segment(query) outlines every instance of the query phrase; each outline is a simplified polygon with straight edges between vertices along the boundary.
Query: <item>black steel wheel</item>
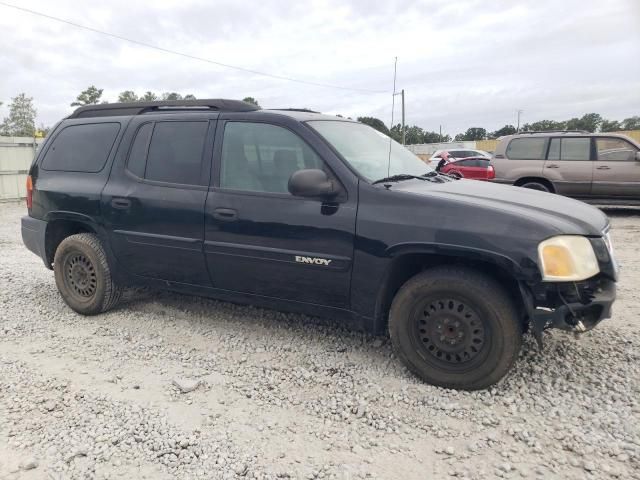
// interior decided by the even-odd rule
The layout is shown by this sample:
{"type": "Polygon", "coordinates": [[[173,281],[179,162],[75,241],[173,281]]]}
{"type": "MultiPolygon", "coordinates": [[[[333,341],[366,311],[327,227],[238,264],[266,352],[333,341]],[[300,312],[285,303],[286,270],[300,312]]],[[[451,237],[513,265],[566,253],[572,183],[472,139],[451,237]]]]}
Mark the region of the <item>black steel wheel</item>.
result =
{"type": "Polygon", "coordinates": [[[482,318],[469,304],[467,300],[458,298],[441,298],[427,301],[421,308],[417,308],[414,313],[414,333],[417,343],[431,357],[431,361],[452,367],[457,366],[465,366],[481,355],[487,342],[487,331],[482,318]]]}
{"type": "Polygon", "coordinates": [[[472,390],[485,388],[496,383],[509,371],[516,360],[521,344],[523,321],[519,317],[512,300],[503,287],[492,278],[472,269],[454,266],[444,266],[426,270],[407,281],[398,292],[393,300],[389,316],[389,332],[395,351],[408,368],[425,381],[443,387],[472,390]]]}
{"type": "Polygon", "coordinates": [[[113,279],[105,251],[96,234],[82,233],[69,236],[62,241],[56,250],[54,261],[54,269],[56,284],[63,299],[72,309],[82,314],[89,315],[103,312],[113,307],[119,301],[121,290],[113,279]]]}

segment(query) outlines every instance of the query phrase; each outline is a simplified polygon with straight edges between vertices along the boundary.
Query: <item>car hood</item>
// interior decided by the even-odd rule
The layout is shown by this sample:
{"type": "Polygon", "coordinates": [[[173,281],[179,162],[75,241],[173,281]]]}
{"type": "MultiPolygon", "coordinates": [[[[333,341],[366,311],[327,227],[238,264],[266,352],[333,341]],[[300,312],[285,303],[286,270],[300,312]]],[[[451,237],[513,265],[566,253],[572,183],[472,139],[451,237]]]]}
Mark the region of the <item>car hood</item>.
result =
{"type": "Polygon", "coordinates": [[[558,195],[524,188],[463,179],[447,181],[440,183],[418,180],[398,182],[391,187],[395,192],[402,192],[461,203],[470,208],[488,208],[505,214],[528,218],[532,221],[542,223],[556,230],[560,234],[572,234],[598,236],[608,227],[608,219],[604,213],[598,209],[579,201],[558,195]]]}

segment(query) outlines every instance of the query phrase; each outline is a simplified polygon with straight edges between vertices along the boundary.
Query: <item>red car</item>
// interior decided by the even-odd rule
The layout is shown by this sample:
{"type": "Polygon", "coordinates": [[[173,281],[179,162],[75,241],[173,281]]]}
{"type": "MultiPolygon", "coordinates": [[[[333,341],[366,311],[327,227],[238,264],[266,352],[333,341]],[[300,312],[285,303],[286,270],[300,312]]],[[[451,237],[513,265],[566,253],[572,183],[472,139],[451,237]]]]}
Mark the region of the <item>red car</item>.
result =
{"type": "Polygon", "coordinates": [[[440,162],[436,168],[439,172],[468,179],[483,180],[490,180],[495,178],[495,174],[494,167],[490,164],[490,160],[484,157],[470,157],[458,159],[450,156],[443,161],[447,163],[440,162]]]}

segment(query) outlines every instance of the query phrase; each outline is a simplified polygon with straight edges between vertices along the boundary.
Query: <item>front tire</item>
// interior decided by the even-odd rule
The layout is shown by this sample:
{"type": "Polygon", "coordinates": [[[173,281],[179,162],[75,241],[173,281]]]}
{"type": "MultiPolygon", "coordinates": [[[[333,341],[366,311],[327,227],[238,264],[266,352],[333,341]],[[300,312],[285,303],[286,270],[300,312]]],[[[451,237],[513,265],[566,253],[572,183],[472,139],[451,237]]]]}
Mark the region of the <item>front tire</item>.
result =
{"type": "Polygon", "coordinates": [[[485,388],[498,382],[511,369],[517,358],[522,343],[522,323],[519,319],[515,306],[505,291],[495,280],[474,270],[452,266],[429,269],[413,277],[403,285],[394,298],[389,315],[389,332],[396,353],[406,366],[420,378],[431,384],[447,388],[474,390],[485,388]]]}
{"type": "Polygon", "coordinates": [[[67,237],[61,242],[56,251],[54,261],[54,270],[56,285],[65,303],[75,311],[84,315],[91,315],[104,312],[116,305],[121,295],[121,288],[114,282],[104,248],[96,235],[88,233],[82,233],[67,237]]]}

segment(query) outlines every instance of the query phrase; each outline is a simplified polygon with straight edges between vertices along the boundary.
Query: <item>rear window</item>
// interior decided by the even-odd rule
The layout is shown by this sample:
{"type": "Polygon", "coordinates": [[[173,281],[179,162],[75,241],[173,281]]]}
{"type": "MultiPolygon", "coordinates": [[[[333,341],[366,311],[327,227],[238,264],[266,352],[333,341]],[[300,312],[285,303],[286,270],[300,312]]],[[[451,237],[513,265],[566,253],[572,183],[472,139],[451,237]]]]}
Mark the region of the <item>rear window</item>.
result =
{"type": "Polygon", "coordinates": [[[93,124],[71,125],[66,127],[56,136],[48,149],[42,162],[42,168],[46,170],[95,173],[101,171],[105,165],[120,129],[120,123],[97,123],[93,124]]]}
{"type": "Polygon", "coordinates": [[[534,160],[541,160],[545,158],[546,138],[517,138],[512,140],[511,140],[505,153],[506,153],[507,158],[511,159],[534,160]]]}

